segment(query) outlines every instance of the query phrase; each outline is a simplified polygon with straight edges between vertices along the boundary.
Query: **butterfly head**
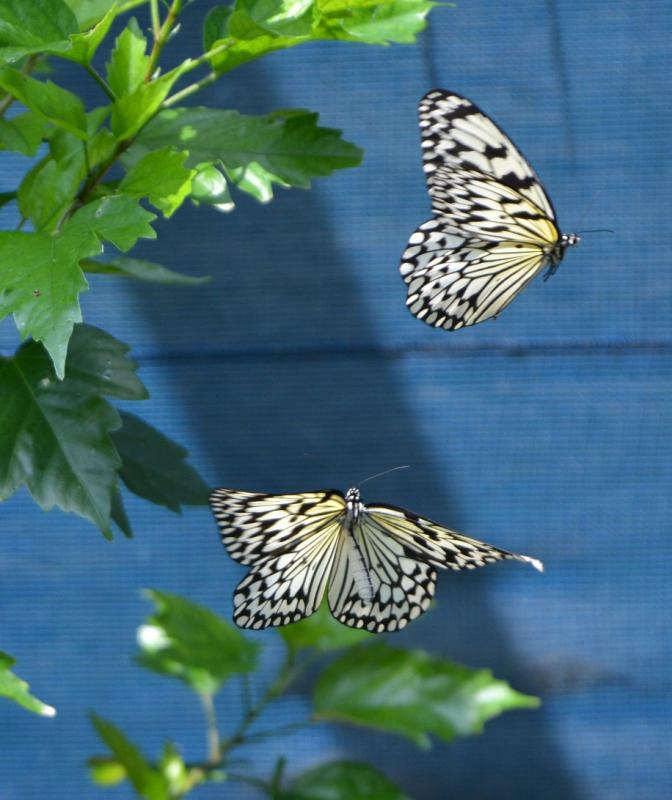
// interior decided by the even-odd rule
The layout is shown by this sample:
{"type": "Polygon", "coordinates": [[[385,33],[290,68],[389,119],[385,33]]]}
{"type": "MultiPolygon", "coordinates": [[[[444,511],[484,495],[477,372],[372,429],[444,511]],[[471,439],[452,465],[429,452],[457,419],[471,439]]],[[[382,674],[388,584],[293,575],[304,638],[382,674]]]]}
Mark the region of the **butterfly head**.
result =
{"type": "Polygon", "coordinates": [[[572,233],[570,234],[562,234],[560,238],[552,249],[548,254],[550,261],[549,267],[544,277],[545,281],[556,272],[565,254],[566,248],[578,245],[581,240],[579,235],[572,233]]]}
{"type": "Polygon", "coordinates": [[[356,520],[360,512],[363,508],[360,498],[360,491],[357,487],[352,487],[345,493],[346,511],[350,519],[354,519],[356,520]]]}

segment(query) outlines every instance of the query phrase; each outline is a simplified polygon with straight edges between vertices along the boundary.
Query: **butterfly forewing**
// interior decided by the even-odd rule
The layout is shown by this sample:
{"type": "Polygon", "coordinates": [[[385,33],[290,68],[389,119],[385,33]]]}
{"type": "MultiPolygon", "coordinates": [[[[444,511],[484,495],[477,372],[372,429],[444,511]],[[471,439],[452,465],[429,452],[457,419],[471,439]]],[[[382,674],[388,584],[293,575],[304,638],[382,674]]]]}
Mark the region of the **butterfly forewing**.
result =
{"type": "Polygon", "coordinates": [[[295,494],[271,495],[220,488],[213,491],[210,497],[212,510],[220,528],[222,541],[231,557],[245,565],[256,564],[261,557],[293,550],[302,540],[330,523],[345,511],[345,501],[341,492],[329,491],[318,491],[295,494]]]}
{"type": "Polygon", "coordinates": [[[491,176],[529,200],[551,220],[555,220],[554,209],[536,173],[521,152],[498,126],[471,101],[455,93],[435,88],[426,94],[419,103],[418,111],[423,151],[423,165],[430,195],[441,189],[445,178],[435,171],[442,166],[472,170],[491,176]]]}
{"type": "Polygon", "coordinates": [[[529,557],[512,553],[476,539],[471,538],[403,509],[390,505],[377,504],[367,506],[367,515],[391,537],[405,547],[410,555],[436,567],[455,570],[472,569],[502,560],[513,559],[529,563],[539,570],[543,569],[540,561],[529,557]]]}

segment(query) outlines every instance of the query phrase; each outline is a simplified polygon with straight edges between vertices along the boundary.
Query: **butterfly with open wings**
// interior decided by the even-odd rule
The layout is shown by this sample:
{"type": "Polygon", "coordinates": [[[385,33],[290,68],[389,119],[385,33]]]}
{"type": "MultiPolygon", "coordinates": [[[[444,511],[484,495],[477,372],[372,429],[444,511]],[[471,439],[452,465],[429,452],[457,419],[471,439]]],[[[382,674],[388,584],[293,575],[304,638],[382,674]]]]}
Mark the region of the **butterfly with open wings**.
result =
{"type": "Polygon", "coordinates": [[[518,555],[463,535],[403,509],[380,503],[364,505],[358,488],[350,488],[346,494],[333,490],[274,495],[219,488],[210,493],[211,507],[220,528],[222,541],[231,557],[251,570],[234,591],[234,621],[240,627],[257,629],[293,623],[316,612],[326,592],[332,616],[347,626],[378,632],[400,630],[428,609],[435,591],[437,568],[459,570],[476,568],[502,559],[517,559],[542,570],[542,563],[528,556],[518,555]]]}
{"type": "Polygon", "coordinates": [[[548,266],[550,275],[556,270],[568,247],[578,244],[580,240],[576,234],[561,234],[553,206],[535,172],[519,150],[497,125],[469,100],[455,93],[435,89],[425,95],[419,103],[419,124],[421,131],[424,170],[434,215],[413,233],[402,256],[400,270],[408,289],[407,306],[414,315],[429,325],[454,330],[496,317],[538,273],[548,266]]]}

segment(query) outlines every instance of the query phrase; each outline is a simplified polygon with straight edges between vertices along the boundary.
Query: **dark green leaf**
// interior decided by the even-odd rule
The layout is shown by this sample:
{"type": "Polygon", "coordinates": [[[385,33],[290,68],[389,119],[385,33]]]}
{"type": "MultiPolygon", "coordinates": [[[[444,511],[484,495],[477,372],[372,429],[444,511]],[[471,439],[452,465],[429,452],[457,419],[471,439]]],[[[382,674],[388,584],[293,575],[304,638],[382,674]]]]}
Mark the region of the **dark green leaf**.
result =
{"type": "Polygon", "coordinates": [[[104,331],[92,326],[83,324],[75,327],[69,346],[66,367],[66,381],[70,391],[118,398],[129,400],[143,400],[149,396],[147,390],[136,374],[137,363],[128,356],[130,347],[104,331]]]}
{"type": "Polygon", "coordinates": [[[64,381],[58,381],[45,350],[34,341],[23,345],[14,358],[0,359],[0,500],[9,496],[24,482],[38,504],[46,510],[56,505],[67,511],[73,511],[91,520],[109,537],[111,508],[117,486],[117,471],[121,463],[109,435],[121,422],[118,412],[99,396],[103,394],[130,399],[145,396],[145,390],[134,374],[135,364],[124,356],[127,348],[102,331],[84,325],[76,327],[71,340],[64,381]]]}
{"type": "Polygon", "coordinates": [[[209,488],[195,470],[186,461],[187,451],[133,414],[121,412],[123,427],[114,433],[113,440],[122,460],[120,476],[128,488],[136,494],[156,504],[164,506],[175,512],[180,512],[182,505],[207,505],[209,488]]]}
{"type": "Polygon", "coordinates": [[[228,23],[231,12],[230,6],[215,6],[209,10],[204,22],[203,37],[204,52],[210,50],[217,41],[225,38],[228,34],[228,23]]]}
{"type": "Polygon", "coordinates": [[[142,208],[136,201],[125,195],[112,195],[99,199],[84,206],[75,214],[63,229],[63,234],[78,242],[88,232],[103,240],[109,241],[124,253],[133,247],[139,238],[156,239],[156,234],[149,224],[157,217],[142,208]]]}
{"type": "Polygon", "coordinates": [[[46,124],[43,118],[31,112],[27,112],[18,115],[9,120],[0,118],[0,149],[18,152],[31,157],[35,155],[44,135],[46,124]]]}
{"type": "Polygon", "coordinates": [[[81,262],[82,270],[91,273],[116,275],[159,284],[192,285],[199,285],[210,281],[210,276],[199,277],[186,275],[169,269],[159,264],[147,261],[125,257],[120,257],[108,262],[96,261],[86,259],[81,262]]]}
{"type": "Polygon", "coordinates": [[[10,668],[15,664],[15,659],[0,650],[0,696],[7,697],[32,712],[45,716],[53,716],[57,713],[54,708],[42,702],[30,694],[28,684],[13,673],[10,668]]]}
{"type": "Polygon", "coordinates": [[[147,261],[125,257],[120,257],[108,262],[86,259],[81,262],[83,270],[90,273],[115,275],[159,284],[172,285],[199,285],[207,283],[212,279],[208,276],[190,276],[167,268],[159,264],[147,261]]]}
{"type": "Polygon", "coordinates": [[[310,178],[327,175],[336,169],[355,166],[361,162],[361,152],[357,147],[342,139],[339,130],[318,127],[317,123],[318,115],[307,111],[286,111],[259,117],[241,115],[234,111],[201,108],[170,109],[162,112],[148,125],[139,138],[141,144],[152,150],[171,145],[189,151],[188,166],[197,166],[204,162],[223,162],[233,181],[260,199],[267,199],[272,182],[285,186],[310,187],[310,178]]]}
{"type": "Polygon", "coordinates": [[[112,519],[127,538],[133,538],[133,532],[125,508],[120,490],[117,486],[112,496],[110,515],[112,519]]]}
{"type": "Polygon", "coordinates": [[[409,796],[396,787],[380,772],[368,764],[348,761],[334,761],[314,767],[295,778],[287,789],[280,792],[277,800],[374,800],[410,800],[409,796]]]}
{"type": "Polygon", "coordinates": [[[128,95],[137,90],[143,83],[149,63],[149,57],[146,53],[147,45],[147,39],[141,31],[135,18],[131,18],[125,30],[118,36],[107,67],[107,81],[116,96],[121,97],[128,95]]]}
{"type": "Polygon", "coordinates": [[[325,599],[316,613],[305,619],[278,629],[279,633],[290,648],[295,650],[313,648],[320,652],[328,652],[346,648],[359,643],[363,640],[375,635],[367,631],[348,627],[343,625],[333,618],[329,610],[328,604],[325,599]]]}
{"type": "Polygon", "coordinates": [[[47,49],[65,49],[69,47],[68,36],[78,30],[77,20],[68,6],[61,0],[0,0],[0,58],[12,61],[29,54],[47,49]]]}
{"type": "Polygon", "coordinates": [[[116,761],[122,766],[129,780],[138,794],[148,800],[171,800],[167,785],[161,773],[152,768],[136,745],[129,741],[119,728],[91,712],[91,721],[101,739],[115,757],[116,761]]]}
{"type": "Polygon", "coordinates": [[[87,121],[84,107],[81,100],[74,94],[58,86],[50,81],[43,82],[27,76],[16,70],[5,67],[0,70],[0,87],[13,96],[31,110],[53,124],[66,130],[83,140],[87,138],[87,121]]]}
{"type": "Polygon", "coordinates": [[[190,193],[193,171],[183,166],[188,153],[184,151],[177,151],[170,147],[165,147],[147,153],[132,165],[117,190],[133,197],[140,198],[145,197],[167,217],[171,216],[190,193]]]}
{"type": "Polygon", "coordinates": [[[394,649],[382,643],[353,650],[330,664],[320,678],[314,694],[315,711],[318,717],[355,723],[406,736],[421,746],[430,746],[430,733],[448,742],[455,738],[481,732],[486,721],[506,710],[517,708],[536,708],[539,704],[538,699],[515,691],[505,682],[494,678],[489,670],[472,670],[418,650],[394,649]]]}
{"type": "Polygon", "coordinates": [[[147,590],[146,595],[156,604],[156,611],[138,631],[138,639],[141,651],[137,658],[140,664],[157,672],[179,678],[199,693],[214,694],[232,674],[248,673],[256,668],[258,646],[247,639],[229,623],[204,607],[194,604],[179,596],[154,590],[147,590]]]}

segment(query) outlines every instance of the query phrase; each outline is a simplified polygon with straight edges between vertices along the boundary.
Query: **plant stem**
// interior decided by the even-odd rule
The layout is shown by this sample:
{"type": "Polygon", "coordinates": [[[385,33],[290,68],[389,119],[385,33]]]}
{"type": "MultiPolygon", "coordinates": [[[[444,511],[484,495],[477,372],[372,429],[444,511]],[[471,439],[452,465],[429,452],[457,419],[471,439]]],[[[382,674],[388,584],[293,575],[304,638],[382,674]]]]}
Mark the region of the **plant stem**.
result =
{"type": "Polygon", "coordinates": [[[219,76],[216,72],[211,72],[202,79],[187,86],[173,95],[163,102],[162,107],[165,108],[170,107],[176,103],[181,101],[187,97],[199,91],[203,88],[215,82],[219,76]]]}
{"type": "MultiPolygon", "coordinates": [[[[163,49],[177,20],[182,9],[183,0],[173,0],[170,6],[164,22],[157,27],[154,27],[154,39],[144,80],[147,84],[152,79],[159,59],[163,49]]],[[[155,0],[152,5],[152,15],[153,27],[158,21],[158,8],[155,9],[155,0]]]]}
{"type": "Polygon", "coordinates": [[[114,101],[117,99],[111,88],[103,78],[91,64],[85,64],[85,69],[101,88],[110,100],[114,101]]]}
{"type": "Polygon", "coordinates": [[[206,719],[207,729],[207,750],[208,754],[206,763],[216,765],[220,762],[220,739],[212,693],[201,693],[200,697],[206,719]]]}

